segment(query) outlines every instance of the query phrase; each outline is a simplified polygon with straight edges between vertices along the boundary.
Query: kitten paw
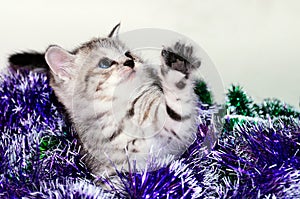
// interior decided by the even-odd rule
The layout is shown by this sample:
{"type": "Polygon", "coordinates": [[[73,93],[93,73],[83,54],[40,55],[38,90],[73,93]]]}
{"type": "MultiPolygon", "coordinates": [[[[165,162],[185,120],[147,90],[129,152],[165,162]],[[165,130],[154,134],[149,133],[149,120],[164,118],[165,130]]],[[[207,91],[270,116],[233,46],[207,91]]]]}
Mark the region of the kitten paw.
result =
{"type": "Polygon", "coordinates": [[[161,55],[165,63],[169,68],[170,69],[176,70],[186,75],[187,76],[194,70],[195,70],[200,67],[201,63],[201,61],[194,56],[193,53],[193,48],[192,46],[188,46],[177,41],[173,47],[164,48],[161,53],[161,55]]]}

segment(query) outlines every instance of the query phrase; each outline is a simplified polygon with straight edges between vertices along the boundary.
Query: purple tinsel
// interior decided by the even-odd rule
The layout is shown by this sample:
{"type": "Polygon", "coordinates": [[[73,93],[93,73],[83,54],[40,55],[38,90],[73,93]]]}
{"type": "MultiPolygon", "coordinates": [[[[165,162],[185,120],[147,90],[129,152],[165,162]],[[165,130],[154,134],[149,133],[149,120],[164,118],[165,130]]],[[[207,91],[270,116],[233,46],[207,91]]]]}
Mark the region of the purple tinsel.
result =
{"type": "Polygon", "coordinates": [[[0,100],[0,132],[0,198],[118,198],[260,198],[295,198],[300,197],[300,157],[299,153],[300,141],[300,126],[299,119],[283,116],[270,119],[244,117],[236,115],[229,115],[224,118],[224,129],[214,128],[212,120],[213,109],[203,105],[199,105],[199,121],[198,138],[180,159],[174,161],[169,165],[156,171],[137,173],[133,171],[128,174],[120,172],[119,177],[120,185],[116,186],[112,185],[112,191],[106,191],[93,183],[93,177],[81,159],[79,146],[75,131],[69,123],[62,105],[57,101],[49,84],[47,74],[22,71],[14,71],[1,75],[0,100]],[[211,151],[206,142],[211,143],[216,133],[220,135],[211,151]],[[226,128],[232,121],[236,121],[233,128],[226,128]]]}

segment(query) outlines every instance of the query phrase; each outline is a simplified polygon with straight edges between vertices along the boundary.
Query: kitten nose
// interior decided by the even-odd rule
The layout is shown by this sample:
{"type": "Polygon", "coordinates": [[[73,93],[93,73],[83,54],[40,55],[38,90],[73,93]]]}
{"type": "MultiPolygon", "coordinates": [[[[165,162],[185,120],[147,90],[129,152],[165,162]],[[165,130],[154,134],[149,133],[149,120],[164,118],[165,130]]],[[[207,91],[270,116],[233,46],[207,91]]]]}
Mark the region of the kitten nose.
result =
{"type": "Polygon", "coordinates": [[[135,64],[133,60],[129,59],[130,60],[126,60],[123,64],[125,66],[127,66],[131,68],[135,68],[134,67],[135,64]]]}

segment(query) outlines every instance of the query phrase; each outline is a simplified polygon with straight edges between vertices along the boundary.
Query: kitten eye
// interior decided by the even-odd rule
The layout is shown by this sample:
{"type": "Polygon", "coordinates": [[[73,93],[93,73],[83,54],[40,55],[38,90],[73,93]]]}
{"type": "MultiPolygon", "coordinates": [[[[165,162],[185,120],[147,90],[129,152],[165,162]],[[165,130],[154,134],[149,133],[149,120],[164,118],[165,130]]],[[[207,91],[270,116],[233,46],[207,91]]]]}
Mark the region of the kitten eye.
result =
{"type": "Polygon", "coordinates": [[[117,62],[114,61],[110,59],[105,57],[106,58],[101,59],[98,64],[98,67],[101,68],[105,69],[109,68],[113,65],[117,63],[117,62]]]}

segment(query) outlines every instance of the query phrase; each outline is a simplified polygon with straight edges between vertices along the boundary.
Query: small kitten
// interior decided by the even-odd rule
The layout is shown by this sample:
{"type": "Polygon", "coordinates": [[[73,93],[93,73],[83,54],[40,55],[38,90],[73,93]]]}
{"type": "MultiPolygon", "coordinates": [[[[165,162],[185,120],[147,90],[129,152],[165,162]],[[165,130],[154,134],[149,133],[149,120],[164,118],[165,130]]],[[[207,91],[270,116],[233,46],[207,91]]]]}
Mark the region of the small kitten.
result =
{"type": "MultiPolygon", "coordinates": [[[[83,151],[85,155],[85,162],[94,174],[99,175],[105,174],[109,176],[115,174],[115,169],[122,169],[128,170],[127,164],[135,160],[139,169],[145,168],[151,154],[162,160],[171,156],[178,158],[196,138],[197,99],[193,90],[193,80],[201,62],[194,56],[192,47],[178,42],[170,47],[161,49],[161,66],[154,66],[149,64],[129,50],[114,34],[119,25],[119,23],[107,37],[94,39],[69,52],[62,48],[54,45],[49,47],[44,54],[45,59],[40,62],[51,70],[50,84],[59,100],[66,108],[76,129],[83,147],[83,151]]],[[[10,61],[12,65],[22,65],[22,58],[30,59],[30,53],[12,55],[10,61]]],[[[34,52],[35,57],[40,56],[34,52]]]]}

